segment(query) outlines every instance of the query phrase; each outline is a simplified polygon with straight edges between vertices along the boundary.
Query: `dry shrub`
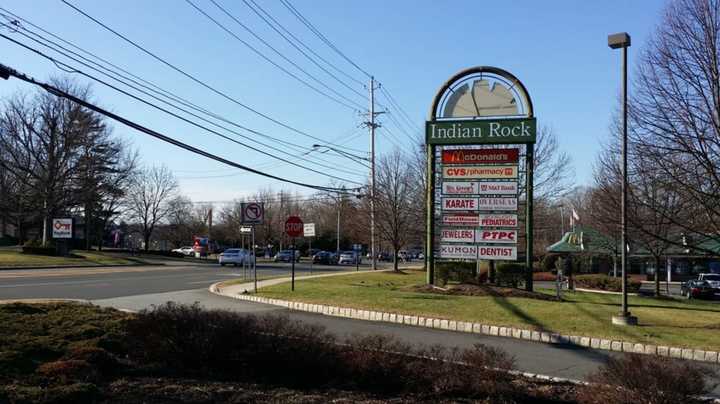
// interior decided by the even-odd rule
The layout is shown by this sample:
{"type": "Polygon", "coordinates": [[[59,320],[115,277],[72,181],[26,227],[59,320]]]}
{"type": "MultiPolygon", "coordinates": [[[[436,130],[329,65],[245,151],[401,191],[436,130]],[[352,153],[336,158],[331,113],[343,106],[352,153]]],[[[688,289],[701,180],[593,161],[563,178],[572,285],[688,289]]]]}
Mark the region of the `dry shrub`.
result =
{"type": "Polygon", "coordinates": [[[95,367],[98,372],[103,375],[111,375],[115,373],[118,367],[118,362],[114,355],[113,355],[104,349],[92,346],[80,346],[72,348],[64,355],[62,359],[67,360],[79,360],[84,361],[95,367]]]}
{"type": "Polygon", "coordinates": [[[44,363],[37,368],[36,372],[41,375],[65,383],[69,381],[97,381],[99,377],[97,370],[90,364],[83,360],[69,359],[71,360],[61,360],[44,363]]]}
{"type": "Polygon", "coordinates": [[[577,397],[581,403],[592,404],[626,403],[647,404],[672,404],[693,402],[693,397],[709,393],[713,386],[708,385],[706,379],[715,375],[715,371],[698,363],[655,356],[635,354],[627,354],[617,358],[611,358],[594,374],[589,377],[592,384],[580,390],[577,397]]]}

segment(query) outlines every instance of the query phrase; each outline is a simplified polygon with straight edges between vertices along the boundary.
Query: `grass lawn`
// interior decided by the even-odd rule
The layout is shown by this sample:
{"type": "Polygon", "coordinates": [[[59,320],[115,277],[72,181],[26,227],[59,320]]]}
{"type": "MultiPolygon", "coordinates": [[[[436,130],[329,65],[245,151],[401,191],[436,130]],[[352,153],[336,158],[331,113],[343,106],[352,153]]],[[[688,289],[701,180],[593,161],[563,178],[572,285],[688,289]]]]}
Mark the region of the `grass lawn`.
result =
{"type": "Polygon", "coordinates": [[[40,266],[72,266],[95,265],[106,265],[133,264],[138,262],[123,258],[115,257],[99,252],[73,251],[79,258],[69,257],[57,257],[40,255],[24,254],[15,250],[0,250],[0,268],[5,267],[40,266]]]}
{"type": "Polygon", "coordinates": [[[421,271],[408,271],[404,275],[386,272],[322,278],[301,281],[296,284],[295,292],[291,292],[289,284],[282,284],[263,288],[258,294],[265,297],[424,316],[540,330],[575,335],[592,336],[660,345],[687,347],[720,351],[720,304],[704,301],[683,301],[629,296],[630,311],[639,318],[640,325],[636,327],[621,327],[611,325],[611,316],[619,312],[620,296],[577,292],[565,294],[566,302],[557,302],[515,297],[508,298],[485,296],[457,296],[415,292],[410,287],[423,284],[425,273],[421,271]]]}

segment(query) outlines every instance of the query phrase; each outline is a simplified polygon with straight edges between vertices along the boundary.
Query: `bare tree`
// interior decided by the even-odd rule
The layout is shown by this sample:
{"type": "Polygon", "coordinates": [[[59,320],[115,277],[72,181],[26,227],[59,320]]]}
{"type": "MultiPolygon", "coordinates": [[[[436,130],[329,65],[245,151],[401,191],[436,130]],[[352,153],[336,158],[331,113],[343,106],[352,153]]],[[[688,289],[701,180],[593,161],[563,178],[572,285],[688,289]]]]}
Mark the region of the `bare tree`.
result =
{"type": "Polygon", "coordinates": [[[151,237],[157,225],[169,216],[171,211],[169,202],[176,196],[178,185],[173,173],[166,166],[156,166],[141,172],[134,178],[128,194],[127,209],[129,217],[140,224],[144,242],[145,252],[149,249],[151,237]]]}
{"type": "Polygon", "coordinates": [[[377,166],[377,178],[375,202],[376,206],[376,227],[381,238],[392,246],[394,259],[394,270],[398,271],[398,252],[407,242],[413,222],[413,191],[416,186],[413,180],[413,171],[404,155],[397,149],[391,153],[381,157],[377,166]]]}
{"type": "MultiPolygon", "coordinates": [[[[720,235],[720,2],[716,0],[675,0],[666,7],[663,20],[643,51],[635,80],[630,112],[630,136],[639,146],[637,150],[640,158],[651,161],[661,175],[657,175],[657,180],[664,182],[663,187],[679,193],[694,214],[680,218],[667,213],[664,218],[688,233],[699,235],[698,240],[720,235]]],[[[665,240],[672,243],[678,240],[665,240]]]]}

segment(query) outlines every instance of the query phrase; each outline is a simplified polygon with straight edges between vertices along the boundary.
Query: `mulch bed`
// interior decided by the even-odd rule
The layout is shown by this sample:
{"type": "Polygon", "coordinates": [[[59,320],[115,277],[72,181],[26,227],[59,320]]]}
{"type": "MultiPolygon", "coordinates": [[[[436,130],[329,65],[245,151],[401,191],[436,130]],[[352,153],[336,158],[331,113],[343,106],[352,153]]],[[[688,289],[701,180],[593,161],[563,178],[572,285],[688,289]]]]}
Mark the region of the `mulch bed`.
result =
{"type": "Polygon", "coordinates": [[[489,285],[459,284],[457,285],[449,285],[444,288],[431,285],[420,285],[413,287],[413,291],[427,293],[432,293],[448,295],[473,296],[481,296],[502,297],[504,298],[513,297],[525,298],[548,301],[558,301],[556,297],[547,294],[536,292],[530,292],[519,289],[493,286],[489,285]]]}

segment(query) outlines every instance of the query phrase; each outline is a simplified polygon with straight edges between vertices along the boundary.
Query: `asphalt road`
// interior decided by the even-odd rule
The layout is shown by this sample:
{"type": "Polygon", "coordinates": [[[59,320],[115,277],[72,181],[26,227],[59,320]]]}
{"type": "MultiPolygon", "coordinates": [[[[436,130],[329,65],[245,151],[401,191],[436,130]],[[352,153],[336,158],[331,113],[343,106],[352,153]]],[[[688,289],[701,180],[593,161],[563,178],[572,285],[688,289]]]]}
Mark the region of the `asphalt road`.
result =
{"type": "MultiPolygon", "coordinates": [[[[385,323],[354,320],[293,311],[273,306],[236,300],[211,294],[207,289],[210,284],[218,281],[242,277],[242,268],[223,267],[216,265],[171,265],[164,266],[129,267],[121,268],[78,268],[68,269],[0,271],[0,299],[51,298],[87,299],[98,305],[133,310],[141,310],[170,301],[187,304],[198,303],[207,308],[222,309],[255,314],[269,313],[286,316],[291,319],[315,323],[340,336],[380,334],[392,335],[408,343],[427,345],[439,344],[448,347],[469,347],[479,343],[504,349],[516,357],[518,369],[527,372],[566,378],[583,380],[614,353],[577,347],[554,345],[497,337],[439,330],[385,323]]],[[[258,274],[265,277],[289,274],[289,264],[258,264],[258,274]]],[[[315,273],[320,268],[324,271],[354,271],[353,266],[315,266],[315,273]]],[[[309,274],[309,265],[301,264],[296,267],[298,275],[309,274]]],[[[720,398],[720,387],[713,393],[720,398]]]]}
{"type": "MultiPolygon", "coordinates": [[[[86,299],[93,300],[125,296],[142,295],[184,290],[205,289],[211,284],[220,281],[241,278],[252,279],[252,271],[244,271],[242,267],[222,266],[215,264],[178,264],[172,263],[166,266],[159,266],[84,268],[4,270],[0,272],[0,299],[55,298],[86,299]]],[[[258,277],[290,276],[290,263],[263,263],[258,265],[258,277]]],[[[356,266],[339,266],[313,265],[313,273],[345,271],[354,271],[356,266]]],[[[296,276],[311,274],[309,264],[300,263],[296,265],[296,276]]],[[[367,270],[367,265],[361,267],[367,270]]]]}

